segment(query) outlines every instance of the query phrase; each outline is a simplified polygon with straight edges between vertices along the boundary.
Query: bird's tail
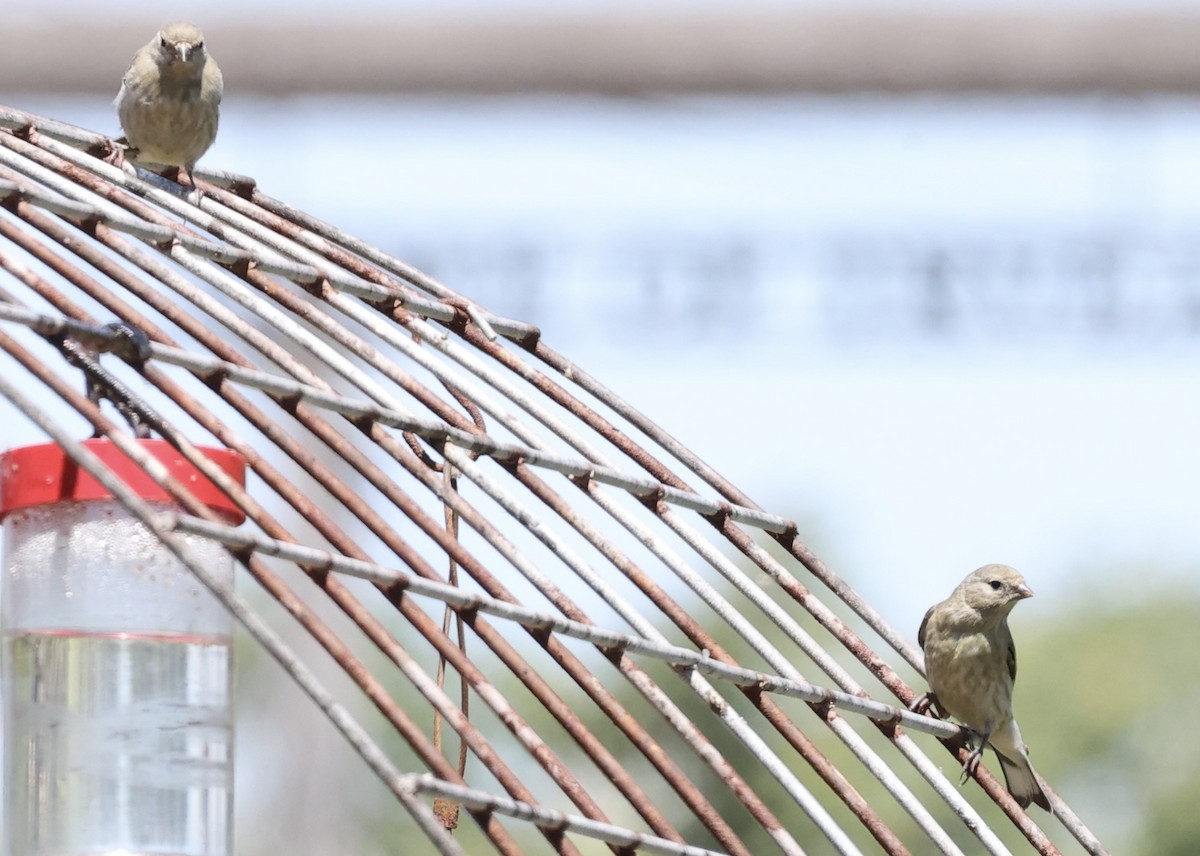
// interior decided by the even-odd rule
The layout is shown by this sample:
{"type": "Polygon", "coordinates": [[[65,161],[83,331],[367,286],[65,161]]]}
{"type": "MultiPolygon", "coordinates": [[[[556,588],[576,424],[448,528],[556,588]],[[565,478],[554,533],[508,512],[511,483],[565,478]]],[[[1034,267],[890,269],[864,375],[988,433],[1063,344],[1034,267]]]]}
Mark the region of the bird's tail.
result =
{"type": "Polygon", "coordinates": [[[1047,811],[1053,813],[1051,805],[1031,765],[1026,757],[1019,757],[1014,760],[997,751],[997,756],[1004,774],[1007,788],[1023,809],[1032,802],[1047,811]]]}

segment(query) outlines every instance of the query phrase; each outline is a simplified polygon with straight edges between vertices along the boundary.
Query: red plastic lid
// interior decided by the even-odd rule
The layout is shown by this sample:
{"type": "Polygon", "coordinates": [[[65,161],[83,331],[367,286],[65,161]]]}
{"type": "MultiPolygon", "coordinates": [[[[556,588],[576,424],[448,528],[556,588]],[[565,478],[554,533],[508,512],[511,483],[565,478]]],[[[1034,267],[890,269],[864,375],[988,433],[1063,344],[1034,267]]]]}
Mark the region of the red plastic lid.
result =
{"type": "MultiPolygon", "coordinates": [[[[0,520],[14,511],[29,507],[66,501],[87,501],[113,498],[111,494],[90,475],[73,462],[56,443],[10,449],[0,455],[0,520]]],[[[167,467],[170,473],[211,509],[236,525],[246,516],[217,486],[201,473],[173,447],[164,440],[145,439],[137,441],[143,449],[167,467]]],[[[108,439],[95,438],[83,441],[84,445],[146,501],[172,501],[170,496],[108,439]]],[[[200,451],[241,485],[245,484],[244,459],[238,453],[225,449],[200,447],[200,451]]]]}

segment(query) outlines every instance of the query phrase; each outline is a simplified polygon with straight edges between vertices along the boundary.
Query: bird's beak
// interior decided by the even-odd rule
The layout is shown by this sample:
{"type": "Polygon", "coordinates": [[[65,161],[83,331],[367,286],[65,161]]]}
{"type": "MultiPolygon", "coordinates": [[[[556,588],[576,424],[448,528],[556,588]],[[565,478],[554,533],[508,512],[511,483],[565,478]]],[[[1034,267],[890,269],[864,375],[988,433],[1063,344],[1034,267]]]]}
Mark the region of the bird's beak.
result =
{"type": "Polygon", "coordinates": [[[186,43],[181,42],[175,44],[176,51],[179,57],[180,61],[186,63],[191,52],[191,46],[186,43]]]}
{"type": "Polygon", "coordinates": [[[1034,592],[1026,584],[1022,583],[1016,587],[1016,591],[1021,598],[1028,598],[1034,596],[1034,592]]]}

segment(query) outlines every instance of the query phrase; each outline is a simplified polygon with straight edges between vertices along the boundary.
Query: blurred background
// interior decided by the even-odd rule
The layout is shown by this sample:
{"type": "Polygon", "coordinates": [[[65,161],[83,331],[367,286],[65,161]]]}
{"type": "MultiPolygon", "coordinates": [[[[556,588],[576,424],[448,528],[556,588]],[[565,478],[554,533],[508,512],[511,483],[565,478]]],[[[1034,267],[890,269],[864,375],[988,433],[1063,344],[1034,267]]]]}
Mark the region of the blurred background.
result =
{"type": "MultiPolygon", "coordinates": [[[[1021,661],[1016,706],[1039,768],[1115,853],[1188,854],[1200,851],[1200,747],[1187,712],[1200,691],[1200,447],[1200,1],[902,4],[880,0],[733,3],[728,0],[488,2],[214,0],[159,5],[5,0],[0,102],[106,133],[119,133],[111,102],[131,55],[171,18],[200,24],[227,82],[220,137],[201,165],[253,176],[265,191],[377,244],[500,313],[541,325],[547,341],[630,400],[768,509],[801,520],[801,537],[911,639],[925,610],[975,567],[996,560],[1020,568],[1038,595],[1013,614],[1021,661]]],[[[397,818],[373,780],[352,801],[327,798],[368,777],[315,710],[250,650],[240,666],[238,853],[396,853],[397,818]]],[[[16,425],[3,446],[42,440],[31,428],[16,425]]]]}

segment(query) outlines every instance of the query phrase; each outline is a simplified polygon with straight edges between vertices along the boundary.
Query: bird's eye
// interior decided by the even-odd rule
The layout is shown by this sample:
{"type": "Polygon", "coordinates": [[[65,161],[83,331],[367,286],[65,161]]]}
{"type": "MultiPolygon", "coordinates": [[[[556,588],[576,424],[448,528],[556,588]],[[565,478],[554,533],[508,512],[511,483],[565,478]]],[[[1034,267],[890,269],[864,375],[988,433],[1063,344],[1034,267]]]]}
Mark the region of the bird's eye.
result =
{"type": "Polygon", "coordinates": [[[204,41],[200,41],[196,43],[194,50],[198,52],[204,49],[204,41]]]}
{"type": "Polygon", "coordinates": [[[998,580],[992,580],[988,583],[993,590],[998,591],[1003,588],[1003,583],[998,580]]]}
{"type": "Polygon", "coordinates": [[[166,48],[170,45],[164,34],[159,33],[159,39],[161,47],[166,48]]]}

